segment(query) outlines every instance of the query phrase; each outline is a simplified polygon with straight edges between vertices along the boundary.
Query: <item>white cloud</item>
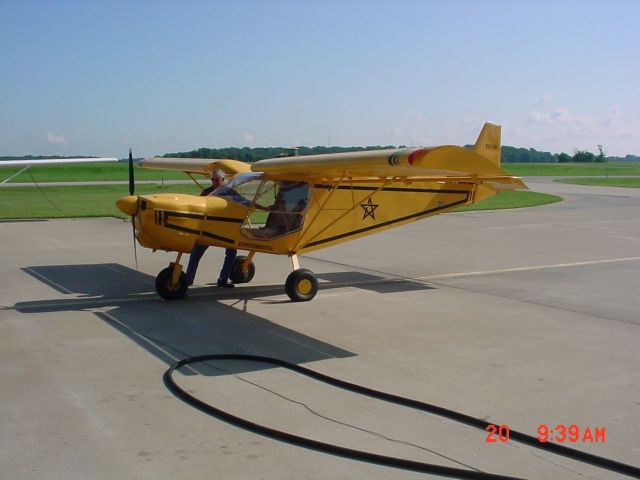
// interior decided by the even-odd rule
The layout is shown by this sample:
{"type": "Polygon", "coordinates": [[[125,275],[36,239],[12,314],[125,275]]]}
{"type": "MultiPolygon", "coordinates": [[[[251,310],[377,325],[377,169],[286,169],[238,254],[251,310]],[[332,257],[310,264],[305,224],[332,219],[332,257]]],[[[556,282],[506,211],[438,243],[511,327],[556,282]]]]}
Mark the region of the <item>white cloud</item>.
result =
{"type": "Polygon", "coordinates": [[[432,139],[430,137],[423,135],[417,135],[415,136],[411,136],[410,135],[408,144],[414,146],[425,146],[432,145],[433,143],[432,139]]]}
{"type": "Polygon", "coordinates": [[[537,124],[541,124],[550,123],[551,121],[551,115],[548,113],[544,113],[537,110],[533,110],[529,112],[529,122],[532,123],[537,124]]]}
{"type": "Polygon", "coordinates": [[[559,107],[550,112],[542,112],[538,110],[532,110],[529,114],[529,119],[530,123],[544,124],[557,123],[571,123],[584,121],[587,117],[579,117],[573,116],[567,108],[563,107],[559,107]]]}
{"type": "Polygon", "coordinates": [[[619,130],[615,131],[612,133],[612,137],[617,138],[630,138],[639,137],[639,129],[637,128],[626,128],[619,130]]]}
{"type": "Polygon", "coordinates": [[[557,106],[553,100],[549,104],[532,106],[521,125],[513,125],[512,130],[503,130],[504,143],[508,145],[531,147],[541,150],[556,152],[570,152],[576,149],[595,151],[598,144],[604,145],[607,153],[611,155],[623,155],[636,152],[640,141],[640,124],[631,124],[620,104],[610,104],[608,109],[593,115],[577,113],[566,106],[557,106]]]}
{"type": "Polygon", "coordinates": [[[530,111],[528,118],[530,124],[539,125],[548,125],[553,128],[554,132],[559,135],[564,135],[571,134],[580,136],[596,134],[596,130],[594,122],[592,118],[588,116],[578,115],[573,114],[567,107],[559,107],[549,112],[544,112],[537,110],[530,111]]]}
{"type": "Polygon", "coordinates": [[[524,125],[514,133],[516,144],[528,145],[541,150],[570,152],[577,148],[593,151],[597,143],[607,144],[603,129],[602,117],[596,120],[592,116],[576,114],[566,107],[553,108],[549,107],[530,110],[527,120],[528,125],[524,125]]]}
{"type": "Polygon", "coordinates": [[[424,120],[424,116],[420,113],[417,113],[413,115],[412,119],[416,122],[421,122],[424,120]]]}
{"type": "Polygon", "coordinates": [[[613,105],[610,109],[606,119],[605,121],[605,125],[607,126],[611,126],[618,120],[620,116],[622,111],[620,106],[618,105],[613,105]]]}
{"type": "Polygon", "coordinates": [[[510,136],[514,138],[515,140],[514,144],[519,145],[532,145],[540,140],[539,136],[532,133],[530,129],[524,129],[520,127],[510,129],[512,128],[505,128],[503,132],[503,138],[506,138],[510,136]]]}
{"type": "Polygon", "coordinates": [[[554,122],[570,123],[574,122],[579,118],[573,116],[567,108],[563,107],[559,107],[554,110],[551,114],[551,121],[554,122]]]}
{"type": "Polygon", "coordinates": [[[481,122],[481,118],[477,115],[473,114],[475,115],[465,115],[463,119],[463,123],[466,124],[476,124],[481,122]]]}
{"type": "Polygon", "coordinates": [[[403,136],[403,130],[399,127],[396,126],[391,128],[391,136],[395,138],[399,138],[403,136]]]}
{"type": "Polygon", "coordinates": [[[250,144],[254,142],[255,140],[255,135],[252,134],[252,133],[245,131],[241,134],[242,141],[246,144],[250,144]]]}
{"type": "Polygon", "coordinates": [[[50,132],[48,132],[46,136],[47,136],[47,140],[48,142],[56,145],[60,145],[65,143],[65,138],[62,137],[54,134],[50,132]]]}
{"type": "Polygon", "coordinates": [[[542,95],[537,99],[536,98],[535,104],[536,104],[540,105],[548,102],[553,98],[551,94],[547,93],[546,93],[542,95]]]}

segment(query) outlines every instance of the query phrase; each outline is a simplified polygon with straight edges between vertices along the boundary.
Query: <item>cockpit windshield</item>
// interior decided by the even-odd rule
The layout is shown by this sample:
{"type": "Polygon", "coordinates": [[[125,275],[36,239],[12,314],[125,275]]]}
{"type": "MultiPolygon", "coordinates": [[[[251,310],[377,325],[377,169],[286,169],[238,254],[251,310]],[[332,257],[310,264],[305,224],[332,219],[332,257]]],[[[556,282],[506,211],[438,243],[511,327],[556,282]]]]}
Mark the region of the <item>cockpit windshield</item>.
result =
{"type": "Polygon", "coordinates": [[[229,182],[222,185],[212,192],[211,195],[216,196],[223,197],[246,206],[250,206],[253,202],[262,181],[263,173],[245,173],[238,176],[229,182]]]}

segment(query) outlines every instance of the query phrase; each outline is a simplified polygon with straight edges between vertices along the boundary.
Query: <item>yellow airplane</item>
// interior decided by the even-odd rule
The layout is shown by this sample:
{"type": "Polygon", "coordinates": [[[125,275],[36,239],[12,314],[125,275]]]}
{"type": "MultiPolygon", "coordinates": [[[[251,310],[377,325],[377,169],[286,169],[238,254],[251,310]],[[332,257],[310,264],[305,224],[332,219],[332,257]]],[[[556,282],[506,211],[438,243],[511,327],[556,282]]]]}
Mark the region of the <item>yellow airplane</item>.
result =
{"type": "Polygon", "coordinates": [[[256,253],[286,255],[291,258],[293,270],[286,279],[285,290],[292,301],[309,301],[317,294],[318,282],[313,272],[300,267],[298,255],[338,244],[402,225],[480,201],[501,191],[527,188],[520,178],[509,175],[500,168],[501,126],[486,122],[473,148],[446,145],[434,147],[368,151],[266,159],[251,164],[225,159],[149,158],[139,164],[144,168],[184,171],[197,183],[193,175],[208,175],[215,169],[223,169],[231,179],[207,197],[172,193],[138,196],[130,195],[117,200],[118,209],[131,216],[136,237],[141,245],[151,249],[177,252],[177,259],[159,273],[156,279],[156,289],[164,299],[182,298],[188,287],[180,262],[182,254],[191,252],[196,243],[247,251],[249,255],[236,257],[231,278],[234,283],[248,283],[255,273],[253,258],[256,253]]]}

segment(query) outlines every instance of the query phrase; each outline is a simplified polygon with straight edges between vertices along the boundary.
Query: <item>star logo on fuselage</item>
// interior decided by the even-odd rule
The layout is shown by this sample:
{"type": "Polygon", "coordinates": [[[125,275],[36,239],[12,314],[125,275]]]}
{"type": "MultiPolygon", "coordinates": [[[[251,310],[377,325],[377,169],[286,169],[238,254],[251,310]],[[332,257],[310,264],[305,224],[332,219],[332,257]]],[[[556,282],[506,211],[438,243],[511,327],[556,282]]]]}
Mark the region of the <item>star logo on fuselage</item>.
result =
{"type": "Polygon", "coordinates": [[[363,216],[362,220],[365,220],[367,217],[371,217],[375,222],[375,211],[379,206],[379,204],[373,204],[371,198],[369,198],[367,202],[359,205],[363,208],[363,216]]]}

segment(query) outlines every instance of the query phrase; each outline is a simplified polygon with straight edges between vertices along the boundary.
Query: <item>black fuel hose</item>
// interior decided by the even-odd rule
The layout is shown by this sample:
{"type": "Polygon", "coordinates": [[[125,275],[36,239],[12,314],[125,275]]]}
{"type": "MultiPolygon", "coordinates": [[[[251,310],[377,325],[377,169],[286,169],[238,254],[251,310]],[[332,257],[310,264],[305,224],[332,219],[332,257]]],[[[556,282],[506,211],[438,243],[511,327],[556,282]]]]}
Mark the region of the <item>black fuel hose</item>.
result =
{"type": "MultiPolygon", "coordinates": [[[[288,443],[347,458],[395,468],[460,479],[507,480],[523,480],[518,478],[470,470],[449,467],[376,454],[335,445],[292,434],[261,425],[233,415],[206,403],[189,394],[177,384],[173,378],[173,371],[190,364],[209,361],[236,360],[260,362],[279,366],[333,386],[373,398],[444,417],[485,431],[492,423],[438,406],[375,390],[328,376],[295,364],[271,357],[241,354],[212,354],[185,358],[173,364],[164,374],[163,379],[166,386],[173,394],[190,405],[205,413],[225,421],[235,426],[288,443]]],[[[640,468],[550,442],[540,442],[537,438],[509,429],[509,439],[537,448],[612,471],[640,479],[640,468]]]]}

